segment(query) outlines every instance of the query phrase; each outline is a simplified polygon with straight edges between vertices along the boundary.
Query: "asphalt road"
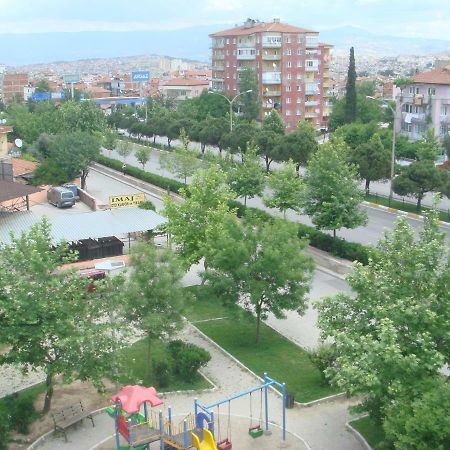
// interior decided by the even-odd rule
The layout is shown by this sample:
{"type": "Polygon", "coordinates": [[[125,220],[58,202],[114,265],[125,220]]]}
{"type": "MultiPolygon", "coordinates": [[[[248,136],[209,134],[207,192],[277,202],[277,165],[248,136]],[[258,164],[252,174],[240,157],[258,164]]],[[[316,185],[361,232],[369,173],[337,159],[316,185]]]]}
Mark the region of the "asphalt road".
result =
{"type": "MultiPolygon", "coordinates": [[[[379,239],[383,237],[385,230],[392,230],[398,216],[394,213],[368,206],[362,206],[367,212],[369,220],[366,226],[350,230],[346,229],[338,230],[337,235],[350,241],[357,242],[363,244],[375,244],[379,239]]],[[[161,169],[159,162],[160,151],[155,149],[151,153],[150,161],[146,164],[145,169],[151,172],[157,173],[168,178],[177,179],[174,175],[167,171],[161,169]]],[[[308,216],[302,215],[289,211],[287,216],[290,220],[300,222],[308,225],[312,225],[308,216]]],[[[247,205],[268,210],[259,198],[248,199],[247,205]]],[[[422,221],[417,219],[407,218],[406,221],[412,225],[417,234],[422,227],[422,221]]],[[[142,168],[142,165],[138,162],[133,154],[126,158],[126,164],[136,166],[142,168]]],[[[446,238],[450,241],[450,226],[442,226],[442,231],[446,234],[446,238]]],[[[118,158],[118,154],[114,152],[104,151],[105,155],[118,158]]],[[[275,214],[280,214],[275,210],[270,210],[275,214]]]]}

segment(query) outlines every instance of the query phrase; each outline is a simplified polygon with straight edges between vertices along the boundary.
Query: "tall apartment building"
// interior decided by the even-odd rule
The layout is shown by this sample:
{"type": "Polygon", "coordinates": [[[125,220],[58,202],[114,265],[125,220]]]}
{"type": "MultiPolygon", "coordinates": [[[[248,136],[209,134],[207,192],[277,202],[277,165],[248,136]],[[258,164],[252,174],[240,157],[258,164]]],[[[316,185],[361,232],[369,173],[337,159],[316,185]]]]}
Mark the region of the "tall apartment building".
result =
{"type": "Polygon", "coordinates": [[[436,136],[442,139],[446,134],[450,133],[450,65],[443,68],[418,74],[413,77],[413,84],[404,88],[402,93],[397,92],[396,99],[396,116],[395,125],[396,131],[406,136],[411,140],[415,141],[421,138],[423,133],[430,128],[433,129],[436,136]]]}
{"type": "Polygon", "coordinates": [[[5,104],[7,104],[11,102],[15,96],[20,97],[21,101],[25,100],[24,99],[24,88],[28,86],[29,82],[29,73],[5,73],[3,77],[2,99],[5,104]]]}
{"type": "Polygon", "coordinates": [[[247,68],[255,69],[259,84],[259,94],[262,104],[262,119],[275,107],[285,120],[287,131],[292,131],[300,120],[306,119],[317,127],[325,127],[330,111],[330,75],[329,68],[332,46],[319,42],[319,33],[283,23],[278,19],[268,23],[248,19],[243,25],[230,29],[211,34],[212,42],[212,89],[233,96],[239,93],[239,80],[241,72],[247,68]]]}

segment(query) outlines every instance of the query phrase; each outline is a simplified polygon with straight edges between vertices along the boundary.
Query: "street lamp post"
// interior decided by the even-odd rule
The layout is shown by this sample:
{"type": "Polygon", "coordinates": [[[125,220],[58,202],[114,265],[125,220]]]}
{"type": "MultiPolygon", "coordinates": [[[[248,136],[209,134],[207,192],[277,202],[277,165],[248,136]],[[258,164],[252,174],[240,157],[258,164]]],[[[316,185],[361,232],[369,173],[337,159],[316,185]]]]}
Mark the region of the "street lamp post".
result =
{"type": "Polygon", "coordinates": [[[240,96],[246,93],[250,93],[254,91],[250,89],[250,90],[245,91],[238,94],[232,99],[231,100],[226,96],[218,92],[212,91],[208,91],[209,94],[215,94],[220,96],[224,98],[229,102],[230,114],[230,132],[234,131],[233,130],[233,113],[232,106],[234,101],[240,96]]]}
{"type": "MultiPolygon", "coordinates": [[[[389,204],[390,207],[393,195],[393,181],[395,173],[395,152],[396,140],[395,125],[396,113],[396,109],[392,108],[392,106],[384,100],[382,100],[383,106],[389,108],[393,114],[393,130],[392,143],[391,156],[390,179],[389,204]]],[[[372,100],[379,100],[374,97],[370,96],[365,97],[372,100]]]]}

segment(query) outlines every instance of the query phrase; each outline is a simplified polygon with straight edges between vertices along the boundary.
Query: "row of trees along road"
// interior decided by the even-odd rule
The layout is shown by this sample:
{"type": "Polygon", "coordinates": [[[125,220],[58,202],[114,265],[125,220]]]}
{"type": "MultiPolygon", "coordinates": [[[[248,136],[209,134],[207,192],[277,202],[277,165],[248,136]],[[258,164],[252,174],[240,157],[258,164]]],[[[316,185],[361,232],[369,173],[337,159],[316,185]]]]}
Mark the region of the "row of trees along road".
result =
{"type": "Polygon", "coordinates": [[[46,377],[46,390],[44,412],[49,411],[57,375],[64,382],[75,380],[91,380],[98,389],[102,390],[104,377],[116,380],[120,374],[126,373],[127,361],[117,356],[133,335],[140,333],[147,338],[147,372],[150,368],[153,342],[159,339],[168,339],[179,324],[183,293],[180,281],[183,273],[179,261],[170,251],[158,250],[149,241],[136,246],[131,256],[131,272],[129,277],[121,276],[110,277],[94,282],[88,278],[80,278],[77,270],[60,270],[62,264],[73,261],[75,257],[64,242],[53,248],[49,225],[45,220],[33,227],[29,233],[14,238],[10,245],[3,245],[0,249],[0,341],[6,348],[0,356],[0,364],[20,364],[24,371],[42,370],[46,377]]]}
{"type": "Polygon", "coordinates": [[[287,309],[303,313],[305,309],[305,297],[309,289],[313,266],[311,258],[303,253],[307,243],[298,239],[296,227],[284,221],[274,219],[270,222],[264,222],[248,216],[242,221],[238,221],[235,210],[229,208],[230,202],[235,196],[227,183],[227,176],[218,166],[212,166],[206,170],[197,171],[191,184],[180,193],[184,201],[180,204],[166,195],[164,199],[166,214],[168,218],[167,230],[171,235],[187,267],[203,260],[206,271],[201,275],[208,285],[225,304],[240,304],[246,309],[256,314],[256,342],[259,342],[260,321],[272,313],[281,319],[287,309]]]}

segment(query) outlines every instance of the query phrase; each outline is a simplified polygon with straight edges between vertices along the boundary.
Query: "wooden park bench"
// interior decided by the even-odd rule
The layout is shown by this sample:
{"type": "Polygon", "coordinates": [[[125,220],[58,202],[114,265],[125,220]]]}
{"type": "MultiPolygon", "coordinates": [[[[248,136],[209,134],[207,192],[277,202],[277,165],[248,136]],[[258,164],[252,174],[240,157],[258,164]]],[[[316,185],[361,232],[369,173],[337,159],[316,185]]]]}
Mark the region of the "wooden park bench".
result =
{"type": "Polygon", "coordinates": [[[81,401],[80,401],[67,407],[52,413],[52,416],[54,423],[55,432],[59,430],[63,432],[65,437],[65,441],[68,442],[66,431],[67,428],[81,421],[86,418],[90,419],[93,427],[95,426],[92,414],[85,412],[81,401]]]}

